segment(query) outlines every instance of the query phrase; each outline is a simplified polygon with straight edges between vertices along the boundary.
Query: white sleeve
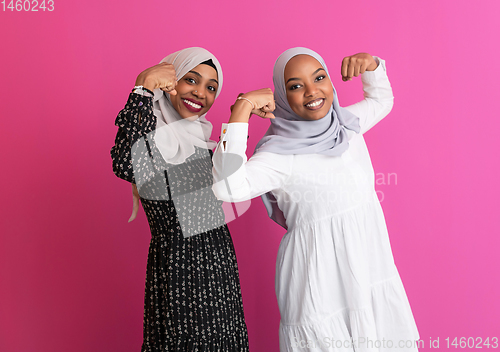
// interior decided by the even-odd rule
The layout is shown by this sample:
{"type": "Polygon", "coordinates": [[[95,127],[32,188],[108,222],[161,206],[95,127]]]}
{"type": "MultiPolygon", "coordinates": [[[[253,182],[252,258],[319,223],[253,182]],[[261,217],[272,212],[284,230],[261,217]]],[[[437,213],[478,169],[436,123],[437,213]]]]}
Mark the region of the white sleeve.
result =
{"type": "Polygon", "coordinates": [[[273,190],[281,187],[290,173],[292,156],[265,152],[258,153],[253,156],[247,161],[246,153],[248,129],[248,123],[232,123],[230,124],[223,124],[222,129],[221,138],[213,156],[213,169],[214,181],[213,190],[218,199],[228,202],[238,202],[251,199],[273,190]]]}
{"type": "Polygon", "coordinates": [[[360,118],[361,134],[365,133],[386,116],[392,109],[394,99],[391,86],[386,71],[385,61],[377,57],[374,58],[380,63],[374,71],[366,71],[360,76],[363,84],[363,88],[365,99],[345,108],[360,118]]]}

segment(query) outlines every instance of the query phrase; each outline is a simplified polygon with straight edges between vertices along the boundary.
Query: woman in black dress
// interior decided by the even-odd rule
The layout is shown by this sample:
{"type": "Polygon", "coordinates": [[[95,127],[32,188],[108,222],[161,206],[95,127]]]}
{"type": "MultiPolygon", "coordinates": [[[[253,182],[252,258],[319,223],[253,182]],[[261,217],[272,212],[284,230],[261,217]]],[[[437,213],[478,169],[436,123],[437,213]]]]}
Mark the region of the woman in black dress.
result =
{"type": "Polygon", "coordinates": [[[222,203],[216,199],[211,188],[213,182],[211,156],[215,142],[209,140],[212,126],[204,117],[219,93],[222,85],[222,71],[217,59],[203,48],[188,48],[167,56],[160,64],[147,69],[140,74],[124,109],[120,111],[115,123],[119,129],[111,152],[114,173],[137,188],[141,203],[147,216],[152,236],[148,258],[145,298],[143,351],[208,351],[239,352],[248,351],[247,329],[245,324],[236,258],[232,241],[222,211],[222,203]]]}

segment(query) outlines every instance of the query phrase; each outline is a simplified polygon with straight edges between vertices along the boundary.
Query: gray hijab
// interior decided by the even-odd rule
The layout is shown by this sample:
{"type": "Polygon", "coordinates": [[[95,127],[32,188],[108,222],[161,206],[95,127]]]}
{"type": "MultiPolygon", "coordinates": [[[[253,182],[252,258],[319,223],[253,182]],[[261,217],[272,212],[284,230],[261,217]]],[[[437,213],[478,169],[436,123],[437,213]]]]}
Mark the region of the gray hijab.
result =
{"type": "MultiPolygon", "coordinates": [[[[195,147],[207,149],[214,149],[217,143],[211,140],[212,125],[205,117],[206,114],[199,116],[194,115],[192,119],[183,119],[178,113],[172,105],[169,94],[165,94],[161,89],[154,89],[153,112],[157,118],[157,122],[155,134],[155,141],[158,148],[164,159],[171,164],[181,164],[191,155],[195,153],[195,147]]],[[[213,54],[205,49],[197,47],[193,47],[178,51],[165,57],[161,62],[171,63],[174,67],[178,80],[195,67],[207,60],[211,59],[217,72],[219,85],[216,94],[216,99],[222,88],[223,79],[221,66],[213,54]]]]}
{"type": "MultiPolygon", "coordinates": [[[[276,61],[273,72],[274,92],[276,107],[274,114],[276,118],[271,120],[271,125],[266,133],[256,146],[255,153],[266,152],[281,154],[320,154],[338,156],[348,149],[348,138],[346,129],[360,133],[359,118],[344,108],[340,107],[335,87],[333,87],[334,96],[332,105],[326,116],[318,120],[305,120],[293,112],[287,100],[284,73],[286,65],[291,58],[298,55],[309,55],[318,60],[329,76],[327,67],[321,56],[312,50],[300,47],[296,47],[283,52],[276,61]]],[[[277,201],[271,192],[262,195],[262,199],[271,218],[286,229],[286,220],[282,212],[277,205],[277,201]]]]}

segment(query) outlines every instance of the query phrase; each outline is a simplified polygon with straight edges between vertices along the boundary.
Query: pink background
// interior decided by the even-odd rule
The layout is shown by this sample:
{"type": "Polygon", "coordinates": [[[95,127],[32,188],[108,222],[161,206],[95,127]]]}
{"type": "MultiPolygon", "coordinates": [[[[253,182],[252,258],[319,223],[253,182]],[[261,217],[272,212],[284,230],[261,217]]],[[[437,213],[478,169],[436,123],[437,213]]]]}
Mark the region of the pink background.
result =
{"type": "MultiPolygon", "coordinates": [[[[273,63],[280,53],[291,46],[306,46],[319,52],[326,59],[343,106],[362,99],[360,81],[342,83],[339,70],[342,57],[363,51],[385,58],[395,97],[395,107],[389,116],[366,135],[376,172],[383,176],[396,172],[398,181],[379,185],[395,258],[427,351],[430,339],[440,338],[440,349],[446,350],[444,338],[500,336],[499,273],[500,224],[498,215],[500,190],[498,95],[500,49],[498,45],[500,3],[496,0],[466,1],[445,0],[393,1],[219,1],[56,1],[54,12],[0,11],[1,48],[0,65],[1,132],[0,275],[0,352],[77,352],[140,351],[145,271],[150,232],[142,209],[136,222],[126,223],[131,210],[130,185],[112,175],[110,153],[116,131],[113,121],[125,102],[138,73],[172,52],[190,46],[204,46],[220,59],[226,80],[221,94],[208,116],[214,124],[214,139],[219,135],[220,124],[228,119],[229,107],[239,92],[270,86],[273,63]]],[[[260,200],[255,199],[249,210],[230,224],[238,258],[251,352],[277,352],[279,315],[274,292],[275,254],[284,231],[268,219],[260,200]]],[[[251,125],[249,147],[252,151],[268,122],[254,118],[251,125]]]]}

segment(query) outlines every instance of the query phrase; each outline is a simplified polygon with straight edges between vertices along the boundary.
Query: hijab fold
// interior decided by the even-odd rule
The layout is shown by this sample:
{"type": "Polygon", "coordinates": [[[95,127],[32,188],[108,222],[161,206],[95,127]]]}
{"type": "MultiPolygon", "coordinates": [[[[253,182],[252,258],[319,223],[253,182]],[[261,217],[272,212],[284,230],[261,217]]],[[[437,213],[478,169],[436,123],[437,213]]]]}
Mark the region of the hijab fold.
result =
{"type": "MultiPolygon", "coordinates": [[[[255,153],[266,152],[281,154],[321,154],[333,156],[339,156],[348,149],[348,140],[347,129],[360,133],[359,118],[344,108],[340,107],[335,87],[333,87],[333,103],[325,117],[318,120],[306,120],[296,114],[291,108],[287,100],[284,76],[285,67],[289,60],[298,55],[310,55],[318,61],[329,75],[327,67],[321,56],[312,50],[300,47],[287,50],[280,55],[276,61],[273,72],[274,92],[276,107],[274,114],[276,118],[271,120],[271,125],[264,136],[256,146],[255,153]]],[[[277,201],[271,192],[269,192],[261,196],[270,218],[286,229],[286,220],[282,212],[277,205],[277,201]]]]}
{"type": "MultiPolygon", "coordinates": [[[[193,119],[185,119],[181,117],[172,105],[169,94],[164,92],[160,89],[154,89],[153,107],[154,113],[157,118],[157,122],[155,134],[155,143],[166,162],[173,164],[181,164],[191,155],[195,153],[195,146],[207,149],[212,149],[216,147],[216,142],[210,139],[212,128],[212,124],[205,118],[205,114],[193,119]]],[[[173,65],[179,81],[187,73],[195,67],[204,62],[211,59],[216,68],[219,83],[216,98],[219,94],[221,90],[223,81],[222,70],[218,61],[213,54],[202,48],[194,47],[178,51],[165,57],[160,63],[166,62],[173,65]]]]}

